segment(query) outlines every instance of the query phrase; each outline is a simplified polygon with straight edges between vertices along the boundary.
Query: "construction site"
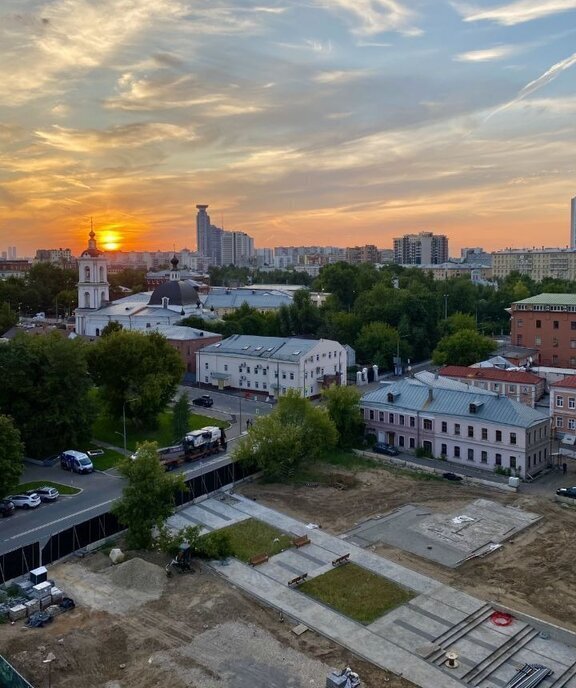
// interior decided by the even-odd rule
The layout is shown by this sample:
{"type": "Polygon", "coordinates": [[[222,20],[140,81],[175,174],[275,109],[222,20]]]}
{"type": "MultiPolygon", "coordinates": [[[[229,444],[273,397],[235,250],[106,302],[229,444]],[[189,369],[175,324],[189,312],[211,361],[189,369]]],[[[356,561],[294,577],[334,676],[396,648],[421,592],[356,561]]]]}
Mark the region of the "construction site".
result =
{"type": "MultiPolygon", "coordinates": [[[[234,570],[239,567],[276,582],[280,591],[286,588],[287,570],[298,570],[298,560],[321,567],[321,550],[333,535],[341,536],[340,551],[366,552],[366,560],[379,554],[389,563],[414,571],[416,600],[383,616],[369,627],[386,638],[393,634],[399,646],[429,666],[432,677],[455,636],[454,626],[444,629],[430,619],[430,603],[455,616],[447,621],[480,629],[497,605],[575,630],[576,576],[574,569],[576,513],[549,498],[501,492],[442,481],[423,481],[394,470],[374,469],[351,473],[342,469],[332,485],[291,486],[249,483],[238,489],[238,499],[278,512],[299,522],[318,526],[318,537],[307,552],[284,553],[255,571],[241,564],[219,567],[193,562],[194,573],[167,577],[164,568],[169,558],[159,553],[128,552],[126,562],[113,566],[106,550],[50,566],[49,576],[77,605],[44,628],[29,629],[17,622],[0,626],[0,643],[4,655],[33,686],[96,686],[104,688],[170,686],[220,686],[234,688],[269,686],[324,686],[331,670],[350,666],[366,687],[407,688],[424,683],[407,681],[397,665],[392,671],[367,661],[362,651],[354,652],[314,628],[314,621],[301,623],[311,605],[303,605],[301,618],[282,612],[282,601],[270,603],[233,583],[234,570]],[[446,595],[447,586],[461,594],[462,615],[458,616],[446,595]],[[438,581],[443,591],[427,590],[425,580],[438,581]],[[423,636],[412,644],[416,624],[421,623],[423,636]],[[438,643],[426,642],[425,631],[437,639],[438,643]],[[55,659],[48,666],[44,660],[50,652],[55,659]]],[[[561,650],[545,644],[541,631],[522,618],[515,621],[520,645],[518,658],[528,663],[537,651],[554,656],[555,675],[540,685],[549,687],[565,673],[564,686],[573,686],[571,650],[561,650]]],[[[505,686],[506,680],[463,664],[445,682],[463,679],[456,685],[505,686]]],[[[174,518],[196,518],[202,506],[187,508],[174,518]]],[[[206,524],[215,522],[216,508],[203,507],[206,524]]],[[[222,514],[232,513],[233,503],[218,506],[222,514]]]]}

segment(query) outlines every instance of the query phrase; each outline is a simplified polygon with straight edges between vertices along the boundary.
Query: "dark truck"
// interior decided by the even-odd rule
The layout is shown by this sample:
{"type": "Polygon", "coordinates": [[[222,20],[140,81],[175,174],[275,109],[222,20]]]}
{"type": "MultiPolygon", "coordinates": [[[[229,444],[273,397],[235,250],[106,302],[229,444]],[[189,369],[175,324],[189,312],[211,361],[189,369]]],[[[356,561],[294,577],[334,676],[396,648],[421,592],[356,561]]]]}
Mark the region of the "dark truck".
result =
{"type": "MultiPolygon", "coordinates": [[[[158,456],[160,461],[164,466],[167,471],[173,470],[182,464],[192,462],[220,452],[226,451],[227,447],[227,442],[224,430],[215,426],[209,426],[187,433],[180,443],[175,445],[158,449],[158,456]]],[[[138,453],[132,455],[132,459],[137,459],[138,453]]]]}

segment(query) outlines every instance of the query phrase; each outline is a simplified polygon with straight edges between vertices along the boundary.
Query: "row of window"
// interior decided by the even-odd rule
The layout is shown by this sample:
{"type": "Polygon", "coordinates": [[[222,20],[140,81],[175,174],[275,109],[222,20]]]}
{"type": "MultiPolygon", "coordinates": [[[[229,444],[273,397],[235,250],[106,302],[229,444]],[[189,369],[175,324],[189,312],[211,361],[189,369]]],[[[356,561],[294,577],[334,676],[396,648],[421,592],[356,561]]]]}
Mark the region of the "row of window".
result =
{"type": "Polygon", "coordinates": [[[576,312],[576,306],[558,305],[517,304],[516,304],[515,310],[534,311],[541,311],[564,312],[576,312]]]}
{"type": "MultiPolygon", "coordinates": [[[[563,408],[564,406],[564,397],[560,395],[556,395],[555,400],[555,404],[557,408],[563,408]]],[[[568,397],[568,408],[571,409],[576,409],[576,398],[572,397],[568,397]]]]}
{"type": "MultiPolygon", "coordinates": [[[[556,329],[556,330],[560,329],[560,321],[554,320],[552,323],[552,329],[556,329]]],[[[523,327],[524,323],[523,319],[517,317],[516,321],[516,325],[518,328],[523,327]]],[[[536,329],[542,329],[542,321],[538,319],[535,322],[536,329]]],[[[576,330],[576,321],[570,321],[570,330],[576,330]]]]}
{"type": "MultiPolygon", "coordinates": [[[[568,418],[567,421],[567,429],[572,430],[576,430],[576,419],[572,418],[568,418]]],[[[564,421],[563,417],[559,416],[556,417],[556,422],[555,424],[557,428],[563,428],[564,426],[564,421]]]]}

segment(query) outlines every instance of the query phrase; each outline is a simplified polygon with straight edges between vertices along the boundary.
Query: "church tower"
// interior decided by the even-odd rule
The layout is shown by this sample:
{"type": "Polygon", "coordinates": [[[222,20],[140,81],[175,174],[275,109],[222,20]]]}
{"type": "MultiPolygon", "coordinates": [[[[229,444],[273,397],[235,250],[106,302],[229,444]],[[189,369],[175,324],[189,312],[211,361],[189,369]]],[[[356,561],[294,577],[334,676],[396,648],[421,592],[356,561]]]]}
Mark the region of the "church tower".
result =
{"type": "Polygon", "coordinates": [[[89,235],[88,247],[82,253],[78,260],[79,277],[78,288],[78,307],[76,311],[76,334],[85,334],[86,325],[84,316],[87,311],[94,311],[107,304],[109,300],[109,284],[107,280],[107,263],[103,252],[98,249],[94,232],[92,228],[89,235]]]}

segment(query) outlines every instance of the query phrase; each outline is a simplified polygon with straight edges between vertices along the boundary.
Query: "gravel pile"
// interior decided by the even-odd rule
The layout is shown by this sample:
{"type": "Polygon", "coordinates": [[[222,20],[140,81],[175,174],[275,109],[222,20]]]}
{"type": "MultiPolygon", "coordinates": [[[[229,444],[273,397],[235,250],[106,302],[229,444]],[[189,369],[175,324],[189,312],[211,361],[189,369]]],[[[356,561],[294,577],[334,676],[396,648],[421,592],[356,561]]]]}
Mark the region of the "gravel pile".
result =
{"type": "Polygon", "coordinates": [[[156,565],[139,558],[133,558],[114,567],[110,572],[110,579],[113,584],[119,587],[129,590],[134,590],[145,593],[151,596],[160,597],[164,589],[166,582],[166,575],[164,570],[160,567],[156,565]]]}

